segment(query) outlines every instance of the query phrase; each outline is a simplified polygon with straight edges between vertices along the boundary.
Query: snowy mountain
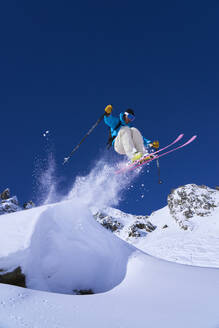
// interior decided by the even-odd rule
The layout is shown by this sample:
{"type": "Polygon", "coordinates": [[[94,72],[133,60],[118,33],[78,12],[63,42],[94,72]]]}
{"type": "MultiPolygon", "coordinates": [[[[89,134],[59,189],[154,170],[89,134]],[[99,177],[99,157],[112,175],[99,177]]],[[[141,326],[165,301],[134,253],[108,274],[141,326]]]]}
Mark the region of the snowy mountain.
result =
{"type": "Polygon", "coordinates": [[[0,244],[0,282],[8,282],[12,277],[8,275],[12,272],[27,289],[0,283],[0,328],[25,327],[48,328],[58,327],[62,328],[79,327],[142,327],[146,326],[151,327],[217,327],[219,323],[218,301],[219,285],[219,267],[218,255],[219,209],[219,191],[194,185],[187,185],[172,192],[168,198],[168,206],[154,213],[149,217],[130,215],[109,207],[100,210],[87,206],[82,199],[75,197],[55,203],[9,214],[1,215],[0,244]],[[194,265],[183,265],[172,262],[180,262],[194,265]],[[213,268],[200,267],[197,265],[210,266],[213,268]]]}
{"type": "Polygon", "coordinates": [[[33,202],[32,201],[26,202],[23,206],[23,208],[20,207],[18,200],[16,196],[10,196],[10,189],[8,188],[1,193],[0,194],[0,215],[7,213],[11,213],[22,210],[23,209],[27,209],[31,208],[35,206],[33,202]]]}
{"type": "Polygon", "coordinates": [[[219,267],[219,192],[217,188],[215,190],[205,186],[198,186],[194,184],[190,184],[178,188],[172,191],[168,197],[168,205],[162,209],[155,212],[149,216],[136,216],[124,213],[116,209],[110,208],[106,208],[100,212],[93,209],[94,215],[101,224],[109,229],[122,239],[132,244],[138,248],[154,256],[170,261],[186,264],[201,266],[219,267]]]}
{"type": "Polygon", "coordinates": [[[101,211],[94,208],[91,208],[94,218],[102,225],[107,229],[113,232],[122,239],[127,240],[131,237],[141,237],[146,236],[148,232],[153,232],[156,228],[148,219],[148,216],[138,216],[125,213],[117,209],[111,208],[108,207],[101,211]]]}
{"type": "Polygon", "coordinates": [[[19,206],[17,197],[16,196],[10,197],[10,192],[9,188],[6,188],[0,195],[0,215],[7,213],[10,213],[15,212],[21,210],[20,206],[19,206]]]}
{"type": "Polygon", "coordinates": [[[205,186],[198,186],[194,184],[183,186],[171,192],[171,193],[168,197],[168,204],[171,214],[175,219],[179,226],[186,230],[188,229],[193,230],[195,223],[192,219],[196,217],[205,217],[213,214],[215,208],[219,207],[219,194],[218,190],[214,190],[205,186]]]}

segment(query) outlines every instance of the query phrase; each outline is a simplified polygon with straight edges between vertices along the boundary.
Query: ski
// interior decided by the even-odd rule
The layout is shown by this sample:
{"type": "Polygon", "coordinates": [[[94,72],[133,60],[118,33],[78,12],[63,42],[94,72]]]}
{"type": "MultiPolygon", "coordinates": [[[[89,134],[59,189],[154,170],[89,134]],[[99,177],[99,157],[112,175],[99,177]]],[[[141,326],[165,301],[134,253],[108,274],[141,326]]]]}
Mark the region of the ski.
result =
{"type": "MultiPolygon", "coordinates": [[[[151,155],[155,155],[153,158],[142,162],[141,163],[142,159],[137,162],[132,164],[125,168],[124,168],[121,170],[116,171],[117,174],[131,170],[135,169],[145,164],[149,163],[154,160],[156,160],[162,157],[163,156],[175,151],[188,145],[192,142],[197,138],[197,135],[195,135],[188,140],[188,141],[183,144],[168,151],[158,155],[156,155],[159,151],[155,152],[156,153],[151,153],[151,155]]],[[[161,149],[160,151],[164,149],[168,148],[170,145],[161,149]]]]}
{"type": "MultiPolygon", "coordinates": [[[[155,152],[153,152],[153,155],[155,155],[166,149],[170,147],[179,141],[183,138],[184,134],[180,134],[175,140],[166,146],[162,148],[161,148],[155,152]]],[[[129,166],[130,169],[133,166],[134,167],[137,165],[135,164],[141,161],[139,160],[134,163],[131,163],[129,166]]],[[[126,168],[119,170],[118,174],[119,172],[120,174],[120,170],[122,172],[123,170],[126,171],[127,167],[126,168]]]]}
{"type": "MultiPolygon", "coordinates": [[[[180,134],[173,142],[162,148],[161,148],[158,150],[152,153],[151,154],[155,155],[166,149],[170,147],[179,141],[183,138],[184,134],[180,134]]],[[[136,163],[141,162],[141,159],[139,160],[134,163],[130,164],[130,166],[136,166],[136,163]]]]}

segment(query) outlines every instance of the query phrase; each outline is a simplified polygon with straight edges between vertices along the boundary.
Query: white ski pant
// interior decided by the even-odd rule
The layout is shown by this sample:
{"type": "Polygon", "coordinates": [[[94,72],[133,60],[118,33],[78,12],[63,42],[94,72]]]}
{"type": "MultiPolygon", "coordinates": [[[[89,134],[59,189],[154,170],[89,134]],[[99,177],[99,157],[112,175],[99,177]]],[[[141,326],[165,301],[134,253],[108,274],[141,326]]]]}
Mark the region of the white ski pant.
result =
{"type": "Polygon", "coordinates": [[[132,158],[134,153],[138,152],[145,153],[144,143],[143,138],[139,130],[133,127],[132,128],[128,127],[125,126],[120,129],[114,143],[114,148],[116,152],[123,155],[127,155],[130,159],[132,158]]]}

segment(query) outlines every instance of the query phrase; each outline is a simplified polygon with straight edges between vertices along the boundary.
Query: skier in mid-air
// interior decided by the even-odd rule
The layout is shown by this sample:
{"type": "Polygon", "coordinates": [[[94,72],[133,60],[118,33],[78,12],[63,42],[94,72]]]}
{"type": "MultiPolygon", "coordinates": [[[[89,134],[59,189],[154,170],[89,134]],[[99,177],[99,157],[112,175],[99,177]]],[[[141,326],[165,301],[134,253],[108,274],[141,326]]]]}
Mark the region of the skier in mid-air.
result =
{"type": "MultiPolygon", "coordinates": [[[[131,170],[150,162],[156,159],[159,175],[159,183],[161,183],[160,176],[159,162],[158,159],[166,155],[182,148],[188,145],[196,139],[198,135],[193,135],[189,140],[178,146],[167,151],[167,149],[171,147],[179,141],[180,141],[185,134],[180,134],[176,139],[167,145],[159,149],[159,142],[157,141],[152,142],[143,137],[138,129],[134,128],[131,124],[135,118],[134,110],[128,109],[124,112],[120,113],[119,117],[112,116],[112,105],[107,105],[104,112],[98,119],[95,123],[88,131],[82,139],[74,148],[70,153],[69,156],[64,158],[63,164],[67,163],[74,153],[98,125],[103,119],[110,129],[110,136],[108,142],[109,148],[112,144],[116,152],[120,154],[125,155],[129,158],[132,163],[128,165],[127,170],[131,170]],[[148,151],[150,147],[155,148],[155,152],[148,151]]],[[[119,173],[123,172],[127,169],[123,169],[116,172],[119,173]]]]}
{"type": "Polygon", "coordinates": [[[112,144],[116,152],[120,154],[125,155],[133,162],[134,162],[148,155],[148,148],[153,147],[157,149],[159,146],[159,142],[157,141],[152,142],[142,136],[139,130],[134,127],[132,127],[132,123],[135,118],[135,114],[132,109],[128,109],[124,112],[120,112],[119,118],[112,115],[112,105],[107,105],[105,108],[105,113],[104,120],[106,124],[110,127],[110,136],[108,142],[109,148],[112,144]]]}

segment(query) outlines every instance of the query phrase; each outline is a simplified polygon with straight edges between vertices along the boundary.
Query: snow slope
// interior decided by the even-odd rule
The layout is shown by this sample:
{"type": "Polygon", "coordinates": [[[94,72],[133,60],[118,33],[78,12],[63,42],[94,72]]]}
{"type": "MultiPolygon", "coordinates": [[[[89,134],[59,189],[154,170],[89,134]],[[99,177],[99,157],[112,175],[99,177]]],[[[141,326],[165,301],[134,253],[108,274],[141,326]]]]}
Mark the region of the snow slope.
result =
{"type": "MultiPolygon", "coordinates": [[[[156,257],[175,262],[192,265],[219,268],[219,191],[205,186],[199,186],[192,184],[177,188],[171,193],[168,198],[169,205],[153,213],[149,216],[143,216],[141,217],[124,213],[116,209],[110,208],[105,208],[98,215],[98,221],[103,222],[102,216],[106,223],[114,224],[118,229],[114,232],[116,235],[140,249],[156,257]],[[137,222],[143,223],[142,227],[139,231],[137,238],[134,236],[130,236],[130,228],[137,222]],[[151,223],[156,229],[148,233],[143,226],[151,223]]],[[[96,213],[97,209],[92,212],[96,213]]]]}
{"type": "Polygon", "coordinates": [[[215,209],[213,213],[207,217],[201,218],[195,215],[191,221],[193,225],[193,231],[180,229],[178,225],[171,216],[168,207],[166,207],[156,212],[150,217],[150,221],[158,227],[153,233],[149,234],[145,240],[141,239],[136,240],[135,245],[139,248],[154,256],[178,263],[200,266],[219,268],[219,208],[215,209]],[[163,229],[166,224],[168,227],[163,229]]]}
{"type": "Polygon", "coordinates": [[[0,268],[11,269],[20,264],[27,278],[27,289],[0,284],[0,328],[7,328],[33,327],[37,328],[106,327],[124,328],[133,327],[219,327],[218,297],[219,291],[219,269],[187,266],[169,262],[150,256],[112,234],[97,223],[94,219],[88,207],[77,198],[71,200],[1,216],[0,245],[1,254],[0,263],[0,268]],[[74,295],[74,291],[80,289],[92,289],[95,294],[91,295],[74,295]]]}

